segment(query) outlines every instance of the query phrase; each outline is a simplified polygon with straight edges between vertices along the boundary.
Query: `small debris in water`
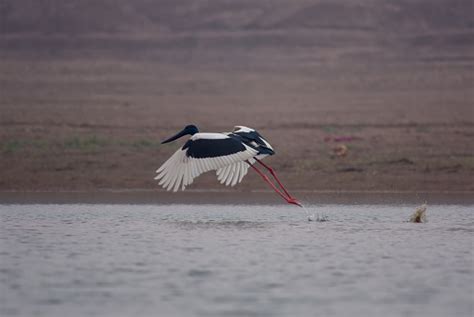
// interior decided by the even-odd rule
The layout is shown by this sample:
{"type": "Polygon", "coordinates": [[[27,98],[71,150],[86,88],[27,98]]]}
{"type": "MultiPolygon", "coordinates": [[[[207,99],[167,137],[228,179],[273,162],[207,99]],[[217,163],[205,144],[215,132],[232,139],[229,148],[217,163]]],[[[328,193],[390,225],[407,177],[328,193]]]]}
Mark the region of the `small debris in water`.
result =
{"type": "Polygon", "coordinates": [[[326,215],[322,214],[320,215],[318,214],[316,221],[319,222],[324,222],[329,221],[329,217],[326,215]]]}
{"type": "Polygon", "coordinates": [[[409,222],[418,223],[423,223],[427,222],[426,215],[427,204],[425,202],[423,205],[419,206],[411,216],[409,222]]]}
{"type": "Polygon", "coordinates": [[[320,222],[324,222],[329,221],[329,220],[328,216],[324,215],[317,214],[319,215],[311,214],[313,215],[308,215],[308,220],[309,222],[313,221],[320,222]]]}

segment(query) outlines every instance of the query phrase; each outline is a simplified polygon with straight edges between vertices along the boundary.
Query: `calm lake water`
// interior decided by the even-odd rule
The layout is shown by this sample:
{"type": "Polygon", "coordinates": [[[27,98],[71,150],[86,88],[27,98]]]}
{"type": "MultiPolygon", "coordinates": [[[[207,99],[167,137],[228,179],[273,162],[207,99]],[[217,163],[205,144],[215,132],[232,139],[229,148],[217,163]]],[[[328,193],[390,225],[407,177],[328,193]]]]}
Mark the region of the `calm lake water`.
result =
{"type": "Polygon", "coordinates": [[[458,205],[430,205],[427,212],[428,224],[405,223],[416,206],[390,205],[321,205],[308,207],[309,211],[327,219],[323,222],[309,222],[300,208],[290,206],[169,205],[0,205],[0,316],[324,316],[473,316],[473,258],[474,206],[458,205]]]}

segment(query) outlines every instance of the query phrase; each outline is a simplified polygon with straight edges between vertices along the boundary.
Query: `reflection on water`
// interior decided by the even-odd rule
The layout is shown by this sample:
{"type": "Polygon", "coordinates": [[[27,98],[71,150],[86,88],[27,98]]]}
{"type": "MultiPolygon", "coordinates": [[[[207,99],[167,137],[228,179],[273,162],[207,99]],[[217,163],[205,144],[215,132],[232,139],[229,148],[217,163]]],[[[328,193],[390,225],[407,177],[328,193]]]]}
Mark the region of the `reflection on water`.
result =
{"type": "Polygon", "coordinates": [[[473,308],[473,243],[474,219],[472,206],[428,206],[427,214],[430,222],[418,224],[406,222],[413,210],[413,206],[329,205],[308,207],[309,212],[324,216],[327,222],[307,221],[307,215],[298,208],[287,206],[174,205],[164,206],[101,205],[2,205],[0,211],[0,316],[307,316],[316,315],[329,316],[401,316],[471,316],[473,308]]]}
{"type": "Polygon", "coordinates": [[[268,223],[257,222],[247,221],[232,221],[228,220],[216,221],[212,220],[204,221],[187,221],[186,220],[182,221],[170,222],[170,225],[174,225],[181,228],[190,230],[197,229],[213,229],[230,230],[228,229],[237,230],[244,230],[249,229],[264,228],[270,224],[268,223]]]}

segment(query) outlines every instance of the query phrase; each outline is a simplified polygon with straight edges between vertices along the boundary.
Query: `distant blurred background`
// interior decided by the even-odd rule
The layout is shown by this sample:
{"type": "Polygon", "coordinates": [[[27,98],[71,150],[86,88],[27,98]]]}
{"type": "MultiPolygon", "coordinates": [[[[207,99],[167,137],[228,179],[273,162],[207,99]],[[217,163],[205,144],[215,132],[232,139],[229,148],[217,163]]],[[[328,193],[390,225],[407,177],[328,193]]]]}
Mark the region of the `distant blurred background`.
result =
{"type": "MultiPolygon", "coordinates": [[[[474,190],[473,110],[474,22],[472,0],[269,0],[209,1],[159,0],[0,0],[0,190],[56,190],[145,189],[158,188],[153,179],[155,170],[179,145],[160,146],[159,142],[187,124],[194,123],[203,131],[231,131],[234,125],[246,125],[258,129],[275,147],[277,155],[269,159],[290,188],[302,190],[453,191],[474,190]]],[[[221,188],[212,174],[197,180],[191,188],[221,188]]],[[[265,188],[256,175],[249,175],[238,190],[265,188]]]]}

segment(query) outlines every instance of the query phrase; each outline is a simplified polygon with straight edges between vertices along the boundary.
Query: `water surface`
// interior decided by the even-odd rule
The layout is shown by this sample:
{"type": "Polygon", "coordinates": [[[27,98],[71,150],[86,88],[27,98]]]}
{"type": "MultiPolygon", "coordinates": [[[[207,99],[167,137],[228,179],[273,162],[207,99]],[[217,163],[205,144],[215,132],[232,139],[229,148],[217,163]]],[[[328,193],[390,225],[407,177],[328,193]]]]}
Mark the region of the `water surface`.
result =
{"type": "Polygon", "coordinates": [[[168,205],[0,205],[0,316],[342,316],[473,316],[473,239],[474,225],[473,206],[443,205],[428,205],[428,224],[405,223],[416,206],[384,205],[326,205],[309,207],[310,212],[325,216],[327,222],[310,222],[300,209],[292,206],[168,205]]]}

